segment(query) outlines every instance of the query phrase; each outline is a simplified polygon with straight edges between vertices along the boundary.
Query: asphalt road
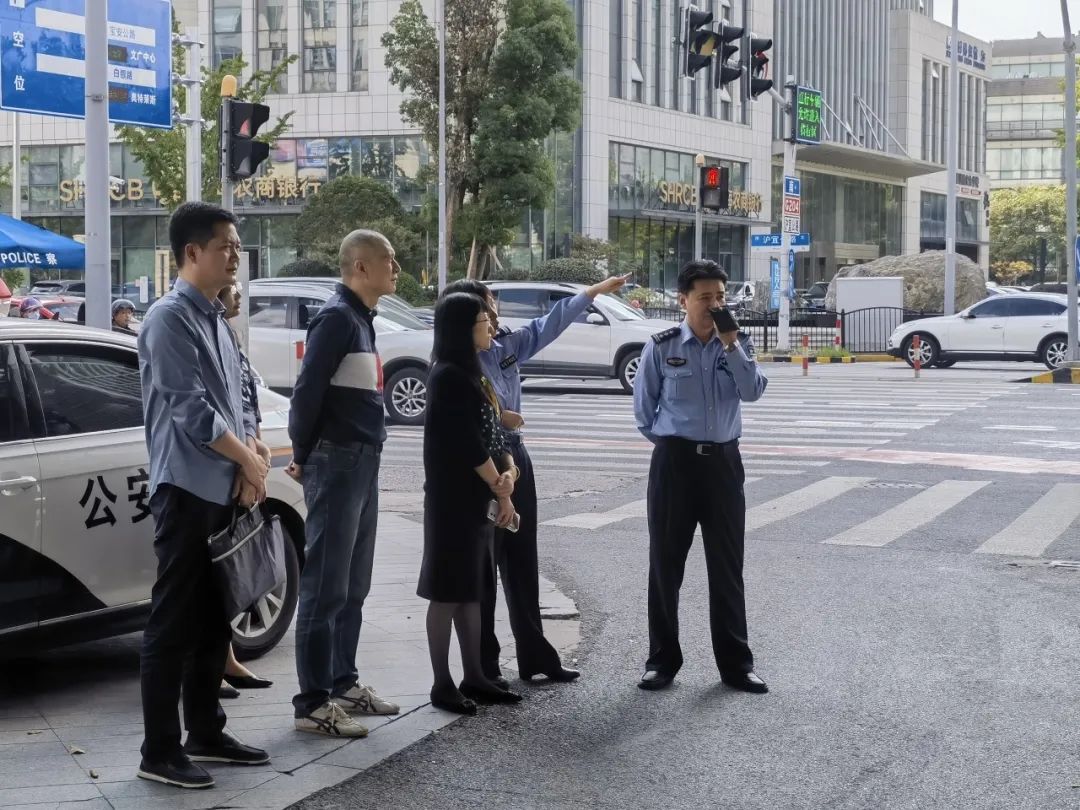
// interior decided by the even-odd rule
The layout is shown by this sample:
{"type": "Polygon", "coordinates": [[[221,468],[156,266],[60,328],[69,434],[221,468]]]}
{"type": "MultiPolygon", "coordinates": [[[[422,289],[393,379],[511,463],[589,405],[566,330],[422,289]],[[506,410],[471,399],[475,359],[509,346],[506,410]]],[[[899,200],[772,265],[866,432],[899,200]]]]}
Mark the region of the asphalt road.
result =
{"type": "MultiPolygon", "coordinates": [[[[699,544],[692,551],[682,595],[682,639],[686,663],[672,689],[650,694],[635,688],[647,650],[645,615],[647,537],[640,510],[648,452],[633,435],[627,399],[582,384],[536,385],[524,408],[542,488],[541,569],[579,603],[584,635],[577,660],[585,675],[577,684],[523,686],[527,700],[517,707],[485,709],[297,808],[712,808],[1075,808],[1080,802],[1076,673],[1080,664],[1077,599],[1080,553],[1079,389],[1011,383],[1036,366],[973,364],[925,372],[918,383],[902,365],[813,368],[805,381],[796,369],[770,366],[771,387],[762,403],[746,408],[747,495],[752,517],[745,554],[750,640],[770,695],[744,695],[722,687],[710,654],[704,569],[699,544]]],[[[416,473],[405,464],[416,439],[397,429],[388,447],[384,477],[406,488],[416,473]]]]}

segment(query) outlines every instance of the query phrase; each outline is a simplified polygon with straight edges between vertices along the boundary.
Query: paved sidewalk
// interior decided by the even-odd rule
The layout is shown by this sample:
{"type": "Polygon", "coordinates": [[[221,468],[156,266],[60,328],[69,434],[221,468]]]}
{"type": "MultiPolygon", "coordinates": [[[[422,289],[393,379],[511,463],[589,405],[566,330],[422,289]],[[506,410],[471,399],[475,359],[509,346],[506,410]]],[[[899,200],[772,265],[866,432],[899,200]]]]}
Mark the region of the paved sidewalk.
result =
{"type": "MultiPolygon", "coordinates": [[[[210,765],[217,787],[206,791],[183,791],[136,779],[142,733],[138,680],[139,634],[44,654],[29,662],[16,662],[21,671],[3,673],[17,688],[0,696],[0,808],[79,808],[83,810],[152,810],[159,807],[192,810],[220,807],[276,810],[349,778],[457,719],[427,704],[431,681],[424,622],[426,603],[414,594],[422,547],[422,527],[391,509],[415,510],[420,499],[415,495],[385,493],[378,537],[372,591],[367,603],[358,656],[361,679],[403,707],[399,717],[362,719],[372,732],[367,739],[344,741],[295,732],[290,701],[296,687],[292,630],[270,654],[252,664],[255,673],[276,681],[271,689],[243,691],[239,700],[223,701],[231,731],[249,743],[267,748],[273,757],[269,765],[249,768],[210,765]]],[[[576,646],[579,634],[576,606],[542,578],[541,601],[548,638],[566,654],[576,646]]],[[[501,598],[497,629],[502,640],[513,642],[501,598]]],[[[514,657],[511,643],[502,650],[508,662],[514,657]]]]}

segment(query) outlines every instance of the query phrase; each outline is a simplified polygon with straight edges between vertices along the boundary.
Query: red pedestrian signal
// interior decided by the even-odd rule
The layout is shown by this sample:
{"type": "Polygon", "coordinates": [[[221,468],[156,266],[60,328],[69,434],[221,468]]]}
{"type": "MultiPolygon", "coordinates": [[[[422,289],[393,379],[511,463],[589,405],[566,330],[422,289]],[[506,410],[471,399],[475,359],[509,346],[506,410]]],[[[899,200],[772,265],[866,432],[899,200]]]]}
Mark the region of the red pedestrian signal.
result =
{"type": "Polygon", "coordinates": [[[729,169],[716,165],[702,166],[700,178],[699,199],[702,208],[713,212],[727,209],[729,204],[729,169]]]}

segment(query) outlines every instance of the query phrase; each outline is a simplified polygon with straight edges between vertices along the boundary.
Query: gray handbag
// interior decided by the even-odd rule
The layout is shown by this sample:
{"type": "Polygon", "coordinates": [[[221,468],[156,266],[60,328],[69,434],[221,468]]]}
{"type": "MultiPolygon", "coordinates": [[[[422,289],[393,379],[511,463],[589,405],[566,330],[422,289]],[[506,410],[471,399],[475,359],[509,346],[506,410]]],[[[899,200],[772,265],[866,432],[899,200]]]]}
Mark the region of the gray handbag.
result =
{"type": "Polygon", "coordinates": [[[228,527],[210,536],[208,544],[214,578],[221,594],[226,616],[230,622],[283,582],[286,578],[284,539],[278,516],[270,514],[263,506],[255,506],[249,509],[235,506],[232,520],[228,527]]]}

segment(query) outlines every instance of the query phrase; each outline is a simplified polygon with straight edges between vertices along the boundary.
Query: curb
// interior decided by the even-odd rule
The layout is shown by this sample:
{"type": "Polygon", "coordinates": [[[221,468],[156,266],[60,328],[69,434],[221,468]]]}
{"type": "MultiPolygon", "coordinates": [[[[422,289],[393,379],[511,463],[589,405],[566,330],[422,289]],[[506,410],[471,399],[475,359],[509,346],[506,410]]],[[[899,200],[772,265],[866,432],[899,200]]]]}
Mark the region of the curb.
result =
{"type": "Polygon", "coordinates": [[[1019,380],[1019,382],[1027,382],[1041,384],[1080,384],[1080,369],[1076,368],[1060,368],[1052,371],[1019,380]]]}
{"type": "MultiPolygon", "coordinates": [[[[842,357],[825,357],[821,358],[814,356],[806,358],[808,363],[827,364],[845,364],[875,362],[895,362],[899,359],[885,354],[867,354],[842,357]]],[[[761,355],[757,357],[758,362],[775,363],[801,363],[803,359],[802,355],[761,355]]]]}

